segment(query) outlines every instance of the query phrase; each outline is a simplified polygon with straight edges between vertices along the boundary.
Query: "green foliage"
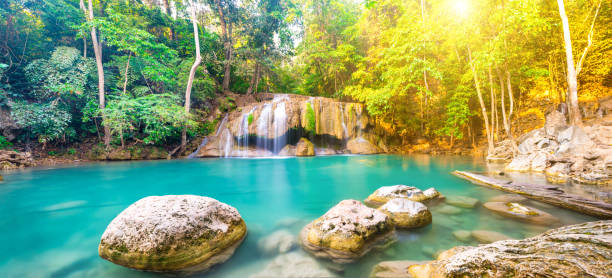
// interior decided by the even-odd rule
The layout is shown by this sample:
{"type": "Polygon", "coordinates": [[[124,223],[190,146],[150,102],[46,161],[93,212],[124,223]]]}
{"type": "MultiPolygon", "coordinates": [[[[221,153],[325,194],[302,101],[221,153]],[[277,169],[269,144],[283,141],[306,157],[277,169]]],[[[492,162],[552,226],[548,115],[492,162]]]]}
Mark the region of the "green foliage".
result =
{"type": "Polygon", "coordinates": [[[58,97],[82,96],[86,91],[90,91],[93,89],[88,85],[92,84],[92,76],[95,70],[95,64],[93,60],[88,58],[83,58],[81,53],[75,48],[62,46],[55,49],[49,59],[38,59],[31,62],[25,68],[25,74],[37,98],[42,99],[50,99],[58,97]]]}
{"type": "Polygon", "coordinates": [[[306,120],[307,122],[306,131],[310,132],[311,134],[315,134],[316,130],[316,119],[315,112],[310,102],[307,102],[306,105],[307,105],[306,109],[306,120]]]}
{"type": "MultiPolygon", "coordinates": [[[[108,102],[104,112],[103,124],[108,124],[113,134],[116,136],[124,135],[124,137],[132,136],[141,140],[146,144],[159,144],[164,143],[173,138],[178,138],[183,126],[196,127],[196,123],[186,115],[182,106],[176,104],[177,100],[176,97],[170,94],[163,94],[159,95],[149,95],[134,98],[127,96],[121,96],[108,102]]],[[[98,111],[99,116],[103,111],[98,111]]]]}
{"type": "Polygon", "coordinates": [[[253,114],[249,114],[247,119],[248,123],[248,125],[251,125],[253,121],[254,117],[253,114]]]}
{"type": "Polygon", "coordinates": [[[12,146],[12,143],[9,141],[4,136],[0,135],[0,149],[6,149],[12,146]]]}
{"type": "Polygon", "coordinates": [[[55,156],[59,154],[55,151],[48,151],[48,155],[51,156],[55,156]]]}
{"type": "Polygon", "coordinates": [[[20,128],[26,130],[26,139],[35,139],[39,142],[45,144],[60,139],[65,142],[69,141],[75,135],[73,129],[68,126],[71,120],[71,114],[64,109],[61,105],[55,102],[45,103],[30,103],[19,101],[11,104],[12,117],[20,128]]]}
{"type": "Polygon", "coordinates": [[[76,149],[74,148],[69,148],[67,151],[68,154],[71,155],[75,155],[76,153],[76,149]]]}

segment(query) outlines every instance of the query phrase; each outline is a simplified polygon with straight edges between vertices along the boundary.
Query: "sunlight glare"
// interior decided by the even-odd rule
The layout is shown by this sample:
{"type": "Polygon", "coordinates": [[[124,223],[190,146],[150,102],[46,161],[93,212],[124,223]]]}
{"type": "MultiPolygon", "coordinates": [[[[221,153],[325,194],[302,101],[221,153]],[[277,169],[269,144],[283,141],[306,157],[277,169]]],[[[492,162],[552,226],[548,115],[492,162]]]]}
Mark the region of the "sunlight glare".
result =
{"type": "Polygon", "coordinates": [[[469,12],[469,5],[467,1],[468,0],[455,0],[454,3],[454,7],[455,13],[456,13],[461,17],[467,17],[467,16],[469,12]]]}

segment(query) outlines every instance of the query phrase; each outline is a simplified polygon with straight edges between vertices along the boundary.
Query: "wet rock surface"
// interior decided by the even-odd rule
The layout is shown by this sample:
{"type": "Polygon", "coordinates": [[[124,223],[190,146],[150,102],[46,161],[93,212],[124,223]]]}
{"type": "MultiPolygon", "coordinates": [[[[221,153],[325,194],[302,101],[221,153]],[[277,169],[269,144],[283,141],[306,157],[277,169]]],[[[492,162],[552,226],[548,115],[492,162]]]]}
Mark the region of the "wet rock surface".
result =
{"type": "Polygon", "coordinates": [[[529,277],[609,277],[612,266],[612,221],[599,221],[567,226],[551,230],[537,236],[521,240],[505,240],[475,247],[456,247],[440,254],[436,261],[418,265],[412,264],[406,264],[407,269],[400,275],[391,277],[529,277]]]}
{"type": "Polygon", "coordinates": [[[450,196],[446,198],[445,202],[450,205],[463,208],[471,208],[475,207],[478,203],[478,199],[473,198],[465,196],[450,196]]]}
{"type": "Polygon", "coordinates": [[[300,243],[305,250],[317,257],[326,258],[330,259],[338,263],[347,263],[352,262],[366,254],[374,247],[382,246],[395,239],[395,230],[392,220],[384,213],[366,206],[360,202],[355,200],[343,200],[320,217],[304,227],[300,234],[300,243]]]}
{"type": "Polygon", "coordinates": [[[530,207],[514,202],[486,202],[483,206],[491,211],[503,216],[529,223],[548,226],[553,224],[559,222],[559,219],[546,212],[530,207]]]}
{"type": "Polygon", "coordinates": [[[313,156],[315,155],[314,146],[309,140],[305,138],[301,138],[297,144],[296,149],[296,156],[313,156]]]}
{"type": "Polygon", "coordinates": [[[376,146],[369,141],[361,137],[353,139],[352,139],[347,142],[347,150],[352,154],[375,154],[383,152],[376,146]]]}
{"type": "Polygon", "coordinates": [[[146,197],[132,204],[113,219],[104,232],[98,248],[100,257],[123,266],[145,271],[191,273],[204,271],[216,264],[221,263],[229,259],[246,235],[246,227],[245,223],[236,209],[228,205],[211,198],[192,195],[168,195],[146,197]]]}
{"type": "Polygon", "coordinates": [[[282,230],[276,231],[269,235],[263,238],[258,241],[258,250],[267,255],[274,255],[279,254],[286,253],[297,247],[297,238],[287,230],[282,230]]]}
{"type": "Polygon", "coordinates": [[[389,216],[397,228],[408,229],[426,226],[432,222],[432,215],[427,206],[421,203],[402,198],[396,198],[387,202],[387,203],[378,209],[389,216]]]}
{"type": "Polygon", "coordinates": [[[404,185],[395,185],[391,186],[384,186],[379,188],[367,198],[364,202],[370,206],[377,207],[383,205],[389,201],[396,198],[402,198],[407,199],[411,201],[420,202],[428,201],[441,196],[435,189],[431,188],[425,191],[422,191],[416,187],[404,185]]]}
{"type": "Polygon", "coordinates": [[[498,241],[511,239],[510,237],[504,234],[498,232],[485,230],[475,230],[471,232],[471,236],[479,242],[482,243],[490,243],[498,241]]]}

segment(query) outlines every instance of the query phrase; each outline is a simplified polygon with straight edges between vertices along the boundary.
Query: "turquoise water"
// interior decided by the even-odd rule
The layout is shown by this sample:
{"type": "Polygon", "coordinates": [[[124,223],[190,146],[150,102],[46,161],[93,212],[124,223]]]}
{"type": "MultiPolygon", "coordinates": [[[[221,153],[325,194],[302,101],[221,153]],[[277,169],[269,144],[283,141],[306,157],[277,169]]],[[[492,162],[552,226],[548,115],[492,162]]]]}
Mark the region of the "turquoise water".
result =
{"type": "MultiPolygon", "coordinates": [[[[145,196],[175,194],[192,194],[209,196],[236,207],[246,221],[249,231],[248,237],[229,261],[198,277],[246,277],[261,270],[273,257],[263,255],[257,248],[257,240],[279,229],[286,229],[296,234],[303,225],[321,215],[342,199],[363,199],[380,186],[402,184],[417,186],[423,190],[433,186],[446,196],[461,195],[473,197],[483,201],[503,193],[473,185],[450,174],[452,170],[481,170],[485,167],[472,159],[459,157],[399,156],[382,155],[378,156],[337,156],[306,158],[268,159],[216,159],[99,163],[53,169],[30,169],[13,172],[4,172],[5,181],[0,183],[0,277],[155,277],[160,275],[129,270],[101,259],[96,255],[99,239],[109,222],[126,207],[145,196]]],[[[496,216],[479,206],[473,209],[463,209],[458,215],[447,215],[437,212],[440,206],[432,207],[433,224],[425,228],[398,233],[399,241],[387,250],[371,252],[358,263],[345,266],[344,277],[367,277],[373,264],[383,260],[430,260],[433,253],[463,244],[477,245],[476,242],[461,243],[451,235],[454,230],[486,229],[501,232],[518,239],[537,234],[549,228],[524,224],[496,216]]],[[[570,224],[593,220],[593,218],[542,204],[532,202],[528,204],[559,217],[563,224],[570,224]]]]}

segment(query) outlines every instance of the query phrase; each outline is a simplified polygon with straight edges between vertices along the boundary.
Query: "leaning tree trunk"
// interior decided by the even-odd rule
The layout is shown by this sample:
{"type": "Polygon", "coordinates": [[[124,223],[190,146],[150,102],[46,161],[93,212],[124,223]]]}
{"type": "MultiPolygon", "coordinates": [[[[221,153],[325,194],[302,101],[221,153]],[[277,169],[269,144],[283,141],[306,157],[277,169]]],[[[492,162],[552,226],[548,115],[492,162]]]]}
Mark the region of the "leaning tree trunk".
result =
{"type": "Polygon", "coordinates": [[[224,92],[229,90],[229,87],[231,71],[232,49],[232,42],[231,37],[232,27],[230,22],[229,31],[226,21],[224,12],[220,2],[220,0],[215,0],[215,5],[216,5],[222,32],[222,34],[224,41],[224,46],[225,56],[224,67],[223,90],[224,92]]]}
{"type": "MultiPolygon", "coordinates": [[[[98,86],[99,108],[102,112],[102,117],[104,120],[105,96],[104,70],[103,68],[101,46],[98,41],[96,28],[92,26],[91,31],[92,44],[93,44],[96,63],[97,68],[98,82],[98,86]]],[[[107,123],[104,123],[104,143],[107,148],[110,146],[110,137],[111,133],[110,128],[107,123]]],[[[86,17],[87,21],[92,21],[94,17],[93,12],[93,7],[92,0],[88,0],[88,7],[86,13],[86,17]]]]}
{"type": "Polygon", "coordinates": [[[568,19],[565,11],[564,4],[563,0],[557,0],[560,16],[562,21],[564,42],[565,46],[567,69],[568,95],[570,122],[574,125],[582,126],[582,118],[580,113],[577,95],[577,77],[572,51],[571,40],[568,19]]]}
{"type": "MultiPolygon", "coordinates": [[[[193,27],[195,45],[196,55],[195,60],[191,68],[185,94],[185,106],[184,104],[185,112],[185,116],[188,117],[190,110],[190,98],[193,82],[195,75],[196,71],[202,60],[200,50],[199,38],[199,34],[196,16],[194,2],[190,0],[191,8],[191,19],[193,27]]],[[[186,136],[187,126],[186,123],[182,130],[180,151],[181,153],[185,150],[186,144],[186,136]]]]}
{"type": "Polygon", "coordinates": [[[483,119],[484,119],[487,138],[488,144],[488,152],[489,154],[493,152],[494,146],[492,140],[490,127],[485,104],[483,99],[477,74],[476,68],[472,59],[471,52],[469,46],[467,47],[468,51],[470,68],[471,68],[475,85],[477,92],[477,94],[481,108],[482,114],[483,119]]]}

